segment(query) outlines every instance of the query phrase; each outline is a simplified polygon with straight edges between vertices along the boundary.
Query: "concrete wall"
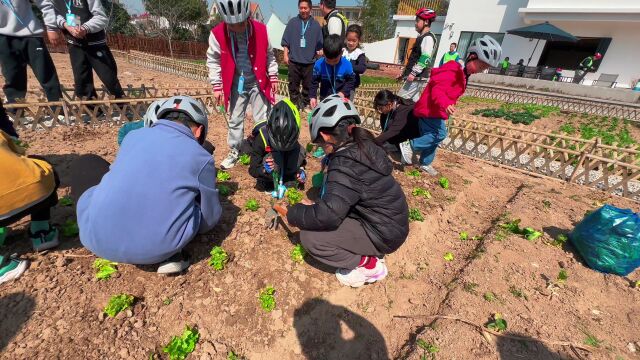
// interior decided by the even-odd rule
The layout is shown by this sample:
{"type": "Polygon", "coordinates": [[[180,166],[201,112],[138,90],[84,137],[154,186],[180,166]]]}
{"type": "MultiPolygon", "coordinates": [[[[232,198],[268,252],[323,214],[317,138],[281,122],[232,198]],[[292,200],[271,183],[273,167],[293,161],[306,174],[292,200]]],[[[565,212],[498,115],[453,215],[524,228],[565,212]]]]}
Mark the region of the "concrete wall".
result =
{"type": "Polygon", "coordinates": [[[395,63],[396,50],[398,39],[396,38],[392,38],[390,39],[384,40],[372,43],[363,43],[362,46],[365,53],[367,57],[370,61],[390,63],[395,63]]]}

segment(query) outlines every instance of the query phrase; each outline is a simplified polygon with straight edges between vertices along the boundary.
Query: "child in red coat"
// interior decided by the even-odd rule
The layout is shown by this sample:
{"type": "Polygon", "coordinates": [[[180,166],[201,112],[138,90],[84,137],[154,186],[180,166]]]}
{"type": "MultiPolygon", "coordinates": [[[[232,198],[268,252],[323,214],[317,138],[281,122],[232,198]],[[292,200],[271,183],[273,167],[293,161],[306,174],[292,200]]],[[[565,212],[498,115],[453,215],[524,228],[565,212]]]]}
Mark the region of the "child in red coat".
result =
{"type": "Polygon", "coordinates": [[[459,97],[463,95],[466,89],[468,77],[472,74],[483,72],[491,66],[497,66],[502,52],[500,44],[489,36],[485,36],[474,41],[469,48],[465,68],[461,67],[458,62],[447,62],[443,66],[432,69],[429,82],[414,109],[414,114],[419,120],[420,137],[413,139],[411,143],[413,151],[420,151],[420,169],[433,176],[439,174],[431,165],[435,157],[435,153],[438,146],[447,136],[446,121],[450,115],[455,113],[455,105],[459,97]]]}

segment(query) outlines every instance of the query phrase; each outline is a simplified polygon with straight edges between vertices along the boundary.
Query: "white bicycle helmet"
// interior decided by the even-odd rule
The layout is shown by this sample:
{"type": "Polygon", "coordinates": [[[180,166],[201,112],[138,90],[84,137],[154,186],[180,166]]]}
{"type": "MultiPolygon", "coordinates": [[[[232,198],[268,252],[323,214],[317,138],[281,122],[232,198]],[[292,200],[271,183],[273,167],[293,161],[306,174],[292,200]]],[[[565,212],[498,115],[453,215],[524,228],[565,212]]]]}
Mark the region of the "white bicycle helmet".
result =
{"type": "Polygon", "coordinates": [[[194,99],[188,96],[176,96],[169,98],[160,105],[157,111],[157,118],[162,119],[167,114],[171,112],[177,112],[182,113],[190,117],[197,124],[203,125],[204,129],[203,139],[206,138],[208,131],[208,114],[206,109],[201,102],[194,99]]]}
{"type": "Polygon", "coordinates": [[[222,19],[225,23],[230,24],[235,24],[240,23],[248,19],[250,15],[250,0],[215,0],[215,4],[222,19]]]}
{"type": "Polygon", "coordinates": [[[158,120],[157,116],[157,112],[161,105],[167,99],[163,99],[161,100],[157,100],[151,103],[143,117],[143,121],[144,127],[150,127],[158,120]]]}
{"type": "Polygon", "coordinates": [[[312,114],[311,122],[309,125],[312,143],[316,141],[319,135],[319,129],[324,128],[333,128],[341,120],[348,117],[355,118],[355,124],[360,124],[361,122],[360,117],[354,104],[349,99],[343,98],[337,94],[329,96],[320,102],[312,114]]]}
{"type": "Polygon", "coordinates": [[[501,45],[493,38],[487,35],[486,35],[481,38],[479,38],[473,41],[467,52],[468,54],[475,53],[478,57],[478,59],[488,64],[493,67],[498,66],[502,51],[501,45]]]}

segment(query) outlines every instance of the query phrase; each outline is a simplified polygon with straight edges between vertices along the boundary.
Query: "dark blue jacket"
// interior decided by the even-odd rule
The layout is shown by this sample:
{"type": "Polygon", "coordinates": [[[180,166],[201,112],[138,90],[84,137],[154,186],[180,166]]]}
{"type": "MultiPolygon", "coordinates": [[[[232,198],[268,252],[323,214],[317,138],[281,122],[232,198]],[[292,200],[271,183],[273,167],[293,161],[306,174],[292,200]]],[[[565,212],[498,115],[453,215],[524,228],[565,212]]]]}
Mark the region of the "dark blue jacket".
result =
{"type": "Polygon", "coordinates": [[[336,66],[329,65],[325,62],[325,58],[318,59],[313,67],[312,82],[309,91],[309,98],[318,98],[318,88],[320,88],[320,99],[324,99],[327,96],[341,92],[348,98],[355,87],[356,80],[354,71],[350,61],[343,57],[340,57],[340,61],[336,66]]]}

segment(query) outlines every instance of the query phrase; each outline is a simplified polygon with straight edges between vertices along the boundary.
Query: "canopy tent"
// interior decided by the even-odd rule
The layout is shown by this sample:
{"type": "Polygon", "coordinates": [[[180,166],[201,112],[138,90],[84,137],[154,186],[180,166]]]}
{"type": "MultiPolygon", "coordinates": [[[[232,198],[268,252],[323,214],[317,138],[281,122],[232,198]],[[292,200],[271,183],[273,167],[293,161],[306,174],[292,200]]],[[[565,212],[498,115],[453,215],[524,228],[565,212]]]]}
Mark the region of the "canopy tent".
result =
{"type": "Polygon", "coordinates": [[[286,26],[275,14],[272,14],[266,26],[267,28],[269,41],[272,47],[276,49],[283,50],[282,45],[281,47],[281,42],[286,26]]]}
{"type": "Polygon", "coordinates": [[[547,22],[537,24],[520,28],[509,30],[506,33],[530,39],[536,39],[538,40],[530,57],[527,64],[528,66],[538,45],[540,40],[557,41],[577,42],[578,40],[575,36],[547,22]]]}

